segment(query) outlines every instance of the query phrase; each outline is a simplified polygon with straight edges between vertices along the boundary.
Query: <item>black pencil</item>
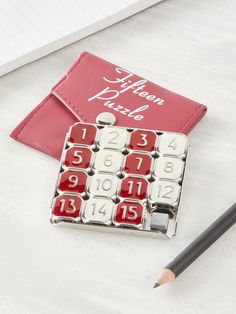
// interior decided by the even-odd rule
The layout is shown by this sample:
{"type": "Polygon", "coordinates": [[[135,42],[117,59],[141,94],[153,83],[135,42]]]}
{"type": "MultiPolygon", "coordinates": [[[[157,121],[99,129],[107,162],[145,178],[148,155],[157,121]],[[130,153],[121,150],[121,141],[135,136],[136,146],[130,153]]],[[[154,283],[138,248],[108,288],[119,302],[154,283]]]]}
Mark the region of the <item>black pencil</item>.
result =
{"type": "Polygon", "coordinates": [[[201,234],[188,246],[178,255],[164,268],[162,273],[153,287],[154,288],[173,280],[178,276],[191,264],[206,250],[222,235],[236,222],[236,202],[215,221],[201,234]]]}

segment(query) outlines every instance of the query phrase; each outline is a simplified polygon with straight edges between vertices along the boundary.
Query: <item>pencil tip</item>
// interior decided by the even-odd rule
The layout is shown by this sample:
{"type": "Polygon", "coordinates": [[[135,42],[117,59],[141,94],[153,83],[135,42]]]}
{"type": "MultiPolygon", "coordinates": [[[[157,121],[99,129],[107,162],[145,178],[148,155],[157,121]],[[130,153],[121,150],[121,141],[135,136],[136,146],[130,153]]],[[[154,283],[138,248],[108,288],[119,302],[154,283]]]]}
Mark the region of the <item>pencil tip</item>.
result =
{"type": "Polygon", "coordinates": [[[153,287],[153,289],[159,287],[161,285],[157,282],[156,282],[153,287]]]}

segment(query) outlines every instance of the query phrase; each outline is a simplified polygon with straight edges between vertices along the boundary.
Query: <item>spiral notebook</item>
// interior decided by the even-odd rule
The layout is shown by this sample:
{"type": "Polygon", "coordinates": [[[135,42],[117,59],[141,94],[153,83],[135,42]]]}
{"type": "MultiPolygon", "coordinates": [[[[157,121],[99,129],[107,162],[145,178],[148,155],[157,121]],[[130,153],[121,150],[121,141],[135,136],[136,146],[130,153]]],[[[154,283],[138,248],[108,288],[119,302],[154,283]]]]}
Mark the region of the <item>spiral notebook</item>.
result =
{"type": "Polygon", "coordinates": [[[0,76],[5,74],[21,66],[39,58],[109,26],[151,6],[162,0],[92,0],[88,1],[84,0],[42,0],[38,1],[22,0],[1,0],[0,15],[0,76]]]}

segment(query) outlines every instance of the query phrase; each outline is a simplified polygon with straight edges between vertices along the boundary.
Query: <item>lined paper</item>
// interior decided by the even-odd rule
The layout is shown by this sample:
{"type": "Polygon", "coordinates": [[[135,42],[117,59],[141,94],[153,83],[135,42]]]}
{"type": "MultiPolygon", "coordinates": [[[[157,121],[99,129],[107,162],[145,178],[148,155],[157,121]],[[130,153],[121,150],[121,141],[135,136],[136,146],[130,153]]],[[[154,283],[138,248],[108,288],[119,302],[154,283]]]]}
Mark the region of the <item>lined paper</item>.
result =
{"type": "Polygon", "coordinates": [[[0,76],[14,69],[34,60],[74,42],[140,11],[148,7],[161,1],[162,0],[69,0],[2,0],[0,8],[0,76]]]}

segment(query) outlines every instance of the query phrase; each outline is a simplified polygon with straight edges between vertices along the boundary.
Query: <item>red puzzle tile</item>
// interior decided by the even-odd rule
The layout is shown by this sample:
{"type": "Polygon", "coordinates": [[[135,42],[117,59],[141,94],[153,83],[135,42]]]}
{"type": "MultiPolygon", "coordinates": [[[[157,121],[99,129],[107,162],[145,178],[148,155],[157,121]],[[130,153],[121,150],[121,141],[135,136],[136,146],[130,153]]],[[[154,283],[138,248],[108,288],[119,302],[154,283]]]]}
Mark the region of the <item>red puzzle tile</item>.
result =
{"type": "Polygon", "coordinates": [[[80,197],[78,196],[65,195],[61,195],[61,196],[56,197],[54,201],[53,212],[54,215],[56,216],[72,218],[76,218],[80,216],[81,210],[82,201],[80,197]]]}
{"type": "Polygon", "coordinates": [[[85,172],[81,171],[77,171],[69,170],[62,173],[61,173],[59,182],[58,187],[61,191],[69,191],[78,193],[82,193],[85,191],[86,187],[87,180],[88,176],[85,172]]]}
{"type": "Polygon", "coordinates": [[[96,132],[96,128],[94,125],[84,124],[78,123],[73,126],[70,135],[69,140],[71,143],[75,143],[83,145],[92,145],[95,141],[96,132]]]}
{"type": "Polygon", "coordinates": [[[130,146],[130,148],[134,150],[148,151],[152,151],[155,149],[155,145],[157,136],[154,132],[150,131],[142,130],[136,130],[131,133],[130,146]]]}
{"type": "Polygon", "coordinates": [[[142,200],[142,199],[146,198],[148,186],[148,182],[146,179],[138,177],[134,177],[130,176],[128,177],[127,177],[122,180],[120,192],[120,196],[125,198],[129,198],[142,200]]]}
{"type": "Polygon", "coordinates": [[[114,219],[115,223],[122,224],[140,225],[142,222],[143,212],[144,208],[142,204],[133,202],[132,202],[125,201],[118,204],[117,207],[114,219]]]}
{"type": "Polygon", "coordinates": [[[125,172],[130,173],[143,175],[147,175],[149,174],[151,170],[152,158],[150,155],[138,153],[132,153],[127,156],[126,155],[125,166],[125,172]]]}
{"type": "Polygon", "coordinates": [[[92,152],[89,148],[81,147],[72,147],[67,150],[65,160],[64,162],[65,166],[70,167],[87,169],[90,165],[91,157],[92,156],[92,152]]]}

